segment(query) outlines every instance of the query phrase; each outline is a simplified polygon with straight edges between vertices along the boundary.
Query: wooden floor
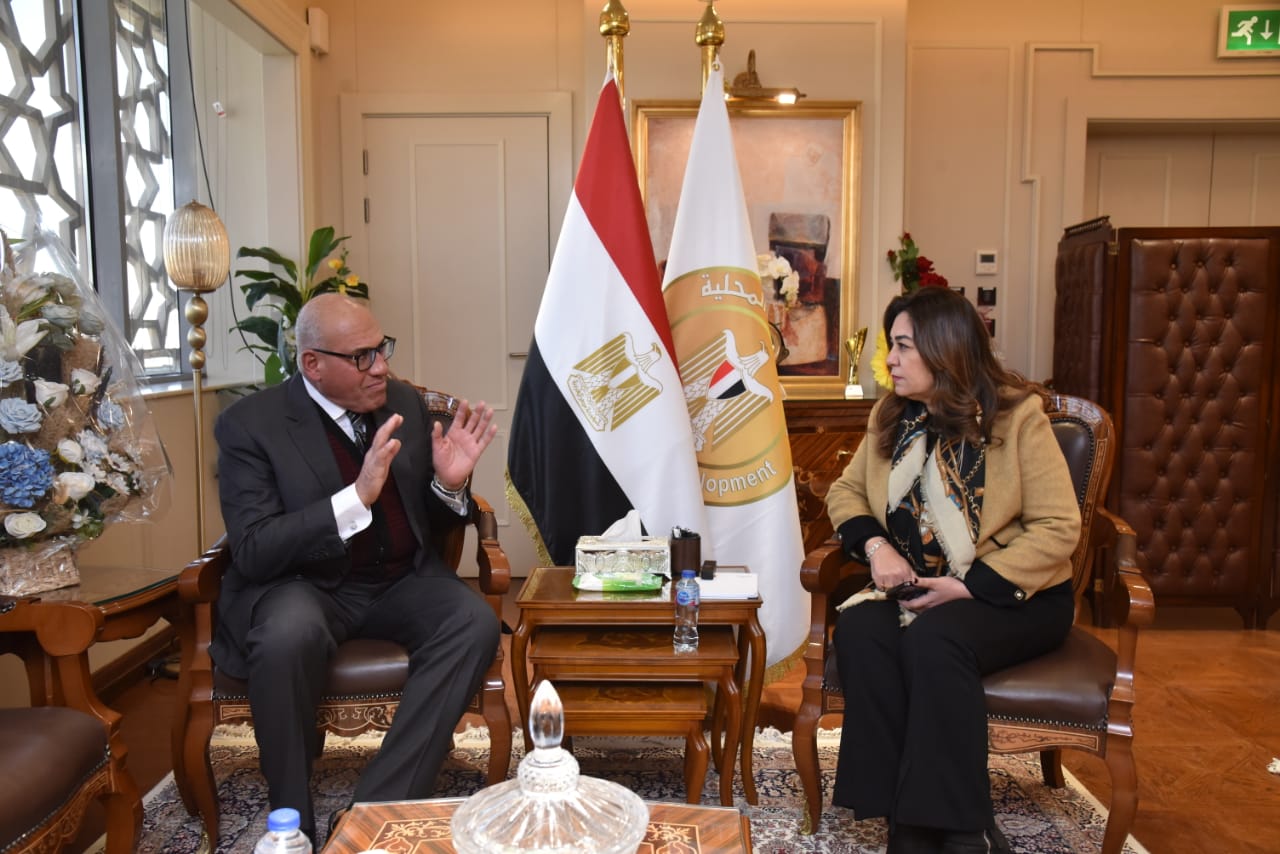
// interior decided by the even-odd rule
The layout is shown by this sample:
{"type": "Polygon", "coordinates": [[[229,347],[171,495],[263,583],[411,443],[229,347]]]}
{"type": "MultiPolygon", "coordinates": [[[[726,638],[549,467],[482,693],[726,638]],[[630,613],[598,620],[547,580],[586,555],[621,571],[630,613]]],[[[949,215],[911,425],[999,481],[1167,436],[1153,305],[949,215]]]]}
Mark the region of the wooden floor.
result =
{"type": "MultiPolygon", "coordinates": [[[[1268,773],[1267,764],[1280,754],[1280,616],[1270,621],[1277,626],[1269,631],[1244,631],[1236,614],[1222,609],[1158,609],[1156,627],[1140,636],[1136,683],[1135,752],[1140,782],[1140,802],[1132,834],[1153,854],[1216,852],[1247,854],[1280,851],[1280,776],[1268,773]]],[[[124,736],[130,748],[128,765],[145,793],[171,770],[168,735],[175,694],[173,680],[138,681],[111,701],[124,715],[124,736]]],[[[799,670],[766,688],[762,708],[762,724],[784,726],[799,700],[799,670]]],[[[1064,764],[1105,804],[1108,798],[1108,779],[1103,762],[1083,754],[1067,751],[1064,764]]],[[[101,816],[95,816],[81,837],[80,851],[101,832],[101,816]]],[[[513,603],[505,607],[510,625],[517,621],[513,603]]],[[[837,727],[838,719],[823,723],[837,727]]]]}

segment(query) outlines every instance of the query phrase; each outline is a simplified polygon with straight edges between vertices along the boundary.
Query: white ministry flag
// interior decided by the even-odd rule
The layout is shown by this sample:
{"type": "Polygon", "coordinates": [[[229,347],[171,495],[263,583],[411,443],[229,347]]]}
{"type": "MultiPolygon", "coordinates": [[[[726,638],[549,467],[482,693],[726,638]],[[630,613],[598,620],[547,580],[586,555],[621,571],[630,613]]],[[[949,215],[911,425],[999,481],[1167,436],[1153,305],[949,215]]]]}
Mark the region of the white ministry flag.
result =
{"type": "Polygon", "coordinates": [[[703,503],[707,506],[709,531],[703,533],[704,546],[709,540],[720,563],[748,565],[758,576],[763,601],[760,617],[767,641],[767,665],[774,665],[798,653],[806,639],[810,620],[809,594],[800,585],[799,572],[804,556],[788,437],[765,305],[723,93],[722,73],[718,68],[709,76],[697,118],[674,226],[663,289],[697,452],[703,503]]]}

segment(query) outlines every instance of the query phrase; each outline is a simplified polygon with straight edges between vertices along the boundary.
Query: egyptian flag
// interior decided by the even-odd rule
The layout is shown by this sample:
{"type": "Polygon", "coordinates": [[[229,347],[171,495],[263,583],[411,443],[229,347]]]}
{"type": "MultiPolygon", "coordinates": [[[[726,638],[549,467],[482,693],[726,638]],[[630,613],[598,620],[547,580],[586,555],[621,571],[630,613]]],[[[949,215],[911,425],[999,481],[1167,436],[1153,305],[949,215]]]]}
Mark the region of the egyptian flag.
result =
{"type": "Polygon", "coordinates": [[[572,564],[579,535],[596,535],[635,508],[647,534],[666,537],[674,526],[706,530],[691,430],[673,352],[672,339],[616,84],[611,75],[601,92],[535,324],[534,337],[516,401],[507,469],[508,499],[528,527],[543,560],[556,565],[572,564]]]}
{"type": "Polygon", "coordinates": [[[747,564],[758,576],[763,601],[760,616],[767,640],[767,665],[784,663],[800,654],[810,623],[809,596],[800,584],[799,573],[804,554],[783,403],[762,290],[723,93],[722,72],[717,64],[707,81],[693,136],[675,221],[663,288],[693,432],[709,526],[702,538],[704,551],[710,544],[722,564],[747,564]]]}

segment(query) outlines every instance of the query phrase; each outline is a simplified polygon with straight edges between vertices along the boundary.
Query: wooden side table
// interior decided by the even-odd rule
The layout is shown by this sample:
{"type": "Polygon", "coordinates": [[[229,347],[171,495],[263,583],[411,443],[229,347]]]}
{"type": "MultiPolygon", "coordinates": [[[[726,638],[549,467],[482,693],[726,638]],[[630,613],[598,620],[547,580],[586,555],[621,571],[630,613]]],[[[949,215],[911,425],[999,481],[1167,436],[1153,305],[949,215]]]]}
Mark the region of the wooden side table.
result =
{"type": "MultiPolygon", "coordinates": [[[[377,849],[418,854],[456,854],[452,842],[451,817],[465,799],[444,799],[354,804],[337,826],[334,833],[322,850],[322,854],[352,854],[377,849]]],[[[649,803],[649,824],[639,852],[680,851],[689,854],[748,854],[753,850],[748,819],[737,808],[659,803],[649,803]]]]}
{"type": "MultiPolygon", "coordinates": [[[[512,637],[512,672],[517,704],[527,738],[527,720],[530,697],[529,656],[530,640],[541,628],[563,626],[662,626],[670,633],[675,621],[670,583],[653,593],[617,593],[578,591],[572,585],[573,567],[538,567],[531,572],[516,600],[521,615],[512,637]]],[[[763,684],[766,649],[765,637],[757,615],[762,602],[760,598],[739,600],[703,600],[698,618],[701,626],[737,626],[738,660],[734,669],[734,680],[744,701],[741,720],[741,737],[736,745],[727,743],[724,764],[731,781],[734,749],[740,747],[743,790],[749,804],[757,804],[751,758],[754,730],[763,684]]],[[[730,789],[722,784],[722,800],[730,789]]]]}
{"type": "MultiPolygon", "coordinates": [[[[533,684],[547,678],[559,686],[582,682],[660,683],[682,681],[717,684],[717,695],[712,719],[715,728],[725,716],[724,745],[741,744],[742,701],[736,677],[739,655],[730,626],[702,626],[699,648],[695,653],[675,653],[669,628],[663,627],[605,625],[600,626],[542,626],[530,644],[529,660],[533,667],[533,684]]],[[[652,719],[679,712],[664,702],[669,694],[656,693],[643,713],[613,719],[612,729],[602,720],[595,728],[595,732],[622,735],[643,735],[655,732],[652,719]]],[[[715,756],[720,775],[721,804],[731,807],[735,749],[718,749],[715,756]]],[[[566,705],[566,727],[574,719],[570,698],[561,696],[566,705]]],[[[701,785],[689,794],[692,803],[698,803],[701,785]]],[[[719,733],[714,729],[712,744],[720,745],[719,733]]]]}

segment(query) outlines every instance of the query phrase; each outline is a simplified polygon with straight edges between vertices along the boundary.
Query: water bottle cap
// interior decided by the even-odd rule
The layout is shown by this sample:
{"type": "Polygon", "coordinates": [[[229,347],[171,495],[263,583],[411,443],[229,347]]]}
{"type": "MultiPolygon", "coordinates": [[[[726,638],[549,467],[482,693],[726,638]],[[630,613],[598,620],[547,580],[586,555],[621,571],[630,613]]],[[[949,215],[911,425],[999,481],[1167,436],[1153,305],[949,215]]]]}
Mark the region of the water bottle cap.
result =
{"type": "Polygon", "coordinates": [[[682,578],[688,579],[689,578],[696,578],[696,571],[692,569],[683,569],[682,572],[682,578]]]}
{"type": "Polygon", "coordinates": [[[300,814],[296,809],[287,807],[274,810],[268,815],[268,830],[275,832],[294,830],[300,828],[300,814]]]}

